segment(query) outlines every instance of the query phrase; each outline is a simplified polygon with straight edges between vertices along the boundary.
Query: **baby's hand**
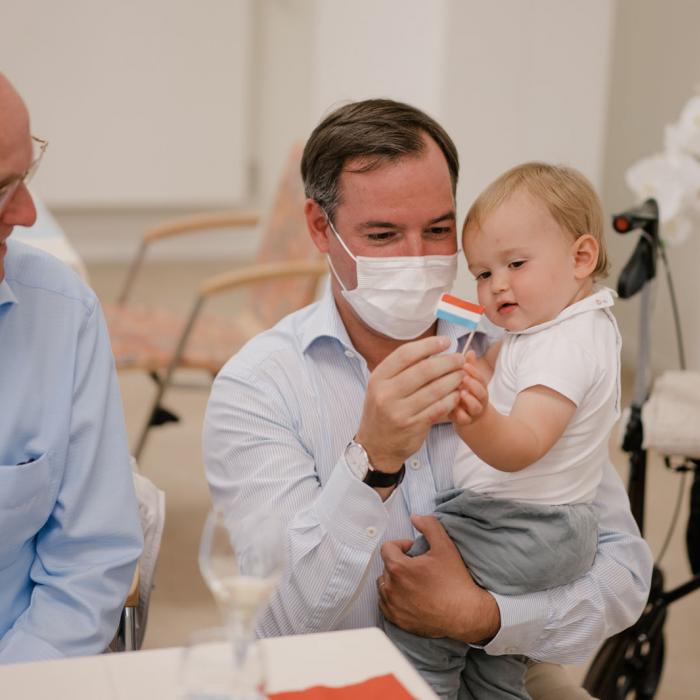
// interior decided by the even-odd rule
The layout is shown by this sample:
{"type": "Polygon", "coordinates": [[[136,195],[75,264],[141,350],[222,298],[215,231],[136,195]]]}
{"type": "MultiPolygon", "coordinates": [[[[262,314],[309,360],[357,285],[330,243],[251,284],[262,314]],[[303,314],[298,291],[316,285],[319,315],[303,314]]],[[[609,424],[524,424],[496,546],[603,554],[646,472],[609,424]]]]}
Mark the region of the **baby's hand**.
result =
{"type": "Polygon", "coordinates": [[[488,396],[487,383],[481,372],[476,367],[476,356],[473,351],[469,351],[465,359],[464,371],[466,375],[460,386],[460,399],[458,404],[448,417],[456,426],[465,426],[473,424],[482,416],[488,405],[488,396]]]}

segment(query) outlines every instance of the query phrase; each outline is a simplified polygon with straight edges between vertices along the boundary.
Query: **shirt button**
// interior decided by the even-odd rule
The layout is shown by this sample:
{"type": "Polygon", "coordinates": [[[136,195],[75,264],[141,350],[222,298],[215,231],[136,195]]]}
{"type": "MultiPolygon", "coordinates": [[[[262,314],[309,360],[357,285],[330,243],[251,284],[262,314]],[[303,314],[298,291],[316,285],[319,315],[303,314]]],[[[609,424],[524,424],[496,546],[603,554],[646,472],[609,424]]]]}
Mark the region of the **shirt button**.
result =
{"type": "Polygon", "coordinates": [[[355,353],[353,351],[349,350],[345,350],[344,352],[345,356],[349,358],[353,358],[355,357],[355,353]]]}
{"type": "Polygon", "coordinates": [[[420,460],[416,459],[412,459],[414,460],[411,460],[410,465],[412,469],[416,470],[420,469],[422,465],[421,464],[420,460]]]}
{"type": "Polygon", "coordinates": [[[377,529],[375,527],[371,526],[366,529],[367,536],[371,537],[375,537],[377,533],[377,529]]]}
{"type": "Polygon", "coordinates": [[[517,653],[517,649],[516,648],[511,646],[506,648],[505,651],[506,654],[513,654],[517,653]]]}

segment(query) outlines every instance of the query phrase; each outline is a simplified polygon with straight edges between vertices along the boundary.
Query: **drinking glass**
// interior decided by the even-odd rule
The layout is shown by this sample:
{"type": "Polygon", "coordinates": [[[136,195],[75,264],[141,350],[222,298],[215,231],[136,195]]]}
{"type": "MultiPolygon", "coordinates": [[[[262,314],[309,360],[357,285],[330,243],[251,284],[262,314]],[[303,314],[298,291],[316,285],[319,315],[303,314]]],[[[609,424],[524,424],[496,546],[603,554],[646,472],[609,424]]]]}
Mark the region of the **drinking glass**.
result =
{"type": "Polygon", "coordinates": [[[200,570],[220,609],[230,636],[233,652],[232,698],[236,700],[257,700],[264,697],[264,671],[259,647],[254,642],[254,634],[257,617],[267,604],[276,586],[284,566],[284,531],[280,519],[268,514],[255,515],[239,519],[225,514],[221,509],[214,508],[209,513],[205,523],[200,544],[199,559],[200,570]]]}
{"type": "Polygon", "coordinates": [[[182,649],[179,670],[179,699],[184,700],[233,700],[234,668],[232,664],[228,630],[224,628],[212,628],[193,632],[182,649]]]}

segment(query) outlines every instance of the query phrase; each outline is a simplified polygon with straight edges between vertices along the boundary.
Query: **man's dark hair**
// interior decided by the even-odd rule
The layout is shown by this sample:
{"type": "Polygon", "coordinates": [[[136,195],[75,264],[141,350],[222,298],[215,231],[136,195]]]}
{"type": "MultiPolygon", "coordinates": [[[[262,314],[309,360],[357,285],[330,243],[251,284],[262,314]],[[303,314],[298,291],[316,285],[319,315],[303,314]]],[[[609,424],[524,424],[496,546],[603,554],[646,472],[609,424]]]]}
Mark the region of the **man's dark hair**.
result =
{"type": "Polygon", "coordinates": [[[301,163],[301,172],[307,197],[315,200],[331,218],[340,202],[339,180],[347,161],[361,157],[369,159],[357,172],[365,172],[408,155],[419,155],[425,150],[424,135],[433,138],[445,156],[451,177],[453,194],[455,194],[459,168],[458,155],[455,145],[444,129],[433,119],[423,112],[407,104],[386,99],[371,99],[345,105],[328,115],[312,132],[305,146],[301,163]]]}

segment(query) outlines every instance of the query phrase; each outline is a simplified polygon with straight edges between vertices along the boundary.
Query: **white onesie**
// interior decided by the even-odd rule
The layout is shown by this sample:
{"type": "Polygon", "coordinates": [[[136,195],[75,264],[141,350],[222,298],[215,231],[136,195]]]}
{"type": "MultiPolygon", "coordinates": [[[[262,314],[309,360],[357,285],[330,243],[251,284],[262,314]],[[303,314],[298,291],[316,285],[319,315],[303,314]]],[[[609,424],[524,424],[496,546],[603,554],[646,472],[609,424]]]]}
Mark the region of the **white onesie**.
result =
{"type": "Polygon", "coordinates": [[[535,385],[546,386],[570,399],[576,406],[576,411],[561,437],[543,457],[520,471],[510,473],[496,470],[477,457],[465,443],[460,444],[453,467],[455,488],[469,489],[492,497],[552,505],[591,502],[601,479],[603,465],[608,461],[608,441],[610,431],[619,416],[620,392],[620,354],[621,340],[615,319],[610,309],[614,303],[613,291],[599,287],[589,296],[564,309],[555,319],[524,330],[505,334],[489,386],[489,397],[494,408],[503,414],[509,415],[518,393],[535,385]]]}

